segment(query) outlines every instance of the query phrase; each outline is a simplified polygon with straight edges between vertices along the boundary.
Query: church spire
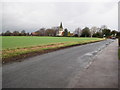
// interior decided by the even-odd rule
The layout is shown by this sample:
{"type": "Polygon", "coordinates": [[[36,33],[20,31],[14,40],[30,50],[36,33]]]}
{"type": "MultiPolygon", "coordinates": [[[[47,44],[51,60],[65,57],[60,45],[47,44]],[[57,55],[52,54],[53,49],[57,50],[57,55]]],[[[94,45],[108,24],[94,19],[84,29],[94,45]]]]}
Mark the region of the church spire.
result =
{"type": "Polygon", "coordinates": [[[62,23],[61,21],[60,28],[63,28],[62,23]]]}

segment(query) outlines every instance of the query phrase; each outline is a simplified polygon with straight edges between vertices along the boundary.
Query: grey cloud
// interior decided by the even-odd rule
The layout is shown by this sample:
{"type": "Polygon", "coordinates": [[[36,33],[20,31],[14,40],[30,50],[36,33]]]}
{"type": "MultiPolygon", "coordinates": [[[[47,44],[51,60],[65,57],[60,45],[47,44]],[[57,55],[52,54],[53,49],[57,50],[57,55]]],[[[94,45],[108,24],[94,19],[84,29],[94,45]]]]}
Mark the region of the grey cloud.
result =
{"type": "Polygon", "coordinates": [[[15,2],[11,3],[5,2],[3,4],[3,31],[10,30],[12,31],[17,30],[28,30],[26,31],[30,32],[34,31],[42,27],[49,28],[53,26],[58,26],[61,21],[63,22],[63,26],[66,28],[67,28],[72,31],[74,31],[75,28],[80,27],[82,28],[86,26],[100,26],[104,24],[108,25],[111,29],[117,29],[117,4],[115,3],[107,3],[105,2],[101,3],[83,2],[48,2],[30,3],[29,2],[25,3],[26,2],[20,3],[15,2]]]}

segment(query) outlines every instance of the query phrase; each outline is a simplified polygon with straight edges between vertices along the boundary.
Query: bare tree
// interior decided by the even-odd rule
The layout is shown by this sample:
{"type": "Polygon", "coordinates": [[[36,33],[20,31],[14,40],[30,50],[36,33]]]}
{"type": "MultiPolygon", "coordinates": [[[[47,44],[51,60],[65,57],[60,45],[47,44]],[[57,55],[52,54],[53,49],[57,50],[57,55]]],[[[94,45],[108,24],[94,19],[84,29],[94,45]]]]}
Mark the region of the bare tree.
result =
{"type": "Polygon", "coordinates": [[[19,34],[19,31],[13,31],[13,36],[19,36],[20,32],[19,34]]]}
{"type": "Polygon", "coordinates": [[[22,36],[26,36],[26,34],[25,30],[22,30],[21,33],[22,36]]]}
{"type": "Polygon", "coordinates": [[[91,35],[92,38],[93,34],[95,34],[96,33],[98,28],[95,26],[94,26],[90,29],[91,35]]]}
{"type": "Polygon", "coordinates": [[[50,29],[54,30],[54,36],[58,36],[57,35],[59,32],[59,27],[53,27],[50,29]]]}
{"type": "Polygon", "coordinates": [[[40,36],[45,36],[45,28],[42,28],[38,30],[34,33],[35,35],[40,36]],[[37,34],[35,34],[35,33],[36,33],[37,34]]]}
{"type": "Polygon", "coordinates": [[[45,28],[42,28],[38,31],[40,32],[40,36],[45,36],[45,28]]]}
{"type": "Polygon", "coordinates": [[[107,29],[107,26],[106,25],[102,25],[101,28],[102,30],[107,29]]]}
{"type": "Polygon", "coordinates": [[[46,36],[54,36],[54,30],[52,29],[47,29],[45,33],[46,36]]]}
{"type": "Polygon", "coordinates": [[[6,32],[1,35],[5,36],[11,36],[12,33],[8,30],[6,32]]]}
{"type": "Polygon", "coordinates": [[[97,32],[102,32],[102,29],[98,27],[97,30],[97,32]]]}
{"type": "Polygon", "coordinates": [[[82,32],[81,28],[78,28],[76,29],[75,30],[73,33],[75,37],[76,34],[79,38],[80,37],[82,32]]]}

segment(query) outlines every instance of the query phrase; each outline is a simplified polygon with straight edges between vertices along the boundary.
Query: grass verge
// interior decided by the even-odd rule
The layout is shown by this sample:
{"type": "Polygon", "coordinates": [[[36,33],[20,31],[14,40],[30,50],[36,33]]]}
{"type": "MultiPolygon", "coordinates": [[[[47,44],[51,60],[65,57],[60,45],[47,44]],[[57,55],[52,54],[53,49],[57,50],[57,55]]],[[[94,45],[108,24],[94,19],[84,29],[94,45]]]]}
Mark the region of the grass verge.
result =
{"type": "Polygon", "coordinates": [[[118,53],[118,58],[120,61],[120,48],[119,46],[118,53]]]}
{"type": "Polygon", "coordinates": [[[5,63],[13,61],[20,61],[25,58],[33,56],[42,54],[50,52],[61,49],[74,46],[86,44],[96,42],[103,40],[105,39],[101,39],[99,40],[93,40],[85,41],[75,42],[71,42],[57,43],[47,45],[39,46],[28,47],[22,48],[10,49],[2,50],[2,62],[5,63]]]}

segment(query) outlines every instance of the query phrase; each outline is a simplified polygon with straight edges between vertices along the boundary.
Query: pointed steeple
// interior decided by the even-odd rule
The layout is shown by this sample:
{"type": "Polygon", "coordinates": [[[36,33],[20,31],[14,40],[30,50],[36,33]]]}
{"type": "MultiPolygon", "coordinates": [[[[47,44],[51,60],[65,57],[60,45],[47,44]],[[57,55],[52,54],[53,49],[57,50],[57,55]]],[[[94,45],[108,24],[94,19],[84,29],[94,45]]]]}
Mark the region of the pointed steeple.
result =
{"type": "Polygon", "coordinates": [[[60,28],[63,28],[62,23],[61,21],[60,28]]]}

